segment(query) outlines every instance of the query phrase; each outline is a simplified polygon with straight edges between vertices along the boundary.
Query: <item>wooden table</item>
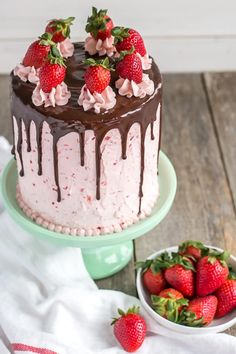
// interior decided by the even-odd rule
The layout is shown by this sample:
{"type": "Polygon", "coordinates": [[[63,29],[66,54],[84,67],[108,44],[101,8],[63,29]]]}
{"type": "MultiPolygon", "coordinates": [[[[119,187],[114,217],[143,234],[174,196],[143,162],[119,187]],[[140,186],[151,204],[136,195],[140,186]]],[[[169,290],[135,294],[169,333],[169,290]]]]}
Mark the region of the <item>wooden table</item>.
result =
{"type": "MultiPolygon", "coordinates": [[[[148,255],[159,249],[177,244],[187,239],[194,239],[227,249],[236,255],[236,73],[207,73],[205,74],[192,74],[164,75],[164,105],[162,145],[162,150],[169,156],[176,170],[178,181],[177,195],[173,206],[168,216],[158,227],[145,236],[138,239],[134,242],[134,253],[132,262],[120,273],[112,277],[96,282],[100,288],[119,290],[132,295],[136,295],[134,261],[145,259],[148,255]]],[[[8,92],[9,80],[8,76],[0,76],[0,134],[11,140],[11,130],[8,92]]],[[[236,335],[236,326],[227,332],[236,335]]]]}

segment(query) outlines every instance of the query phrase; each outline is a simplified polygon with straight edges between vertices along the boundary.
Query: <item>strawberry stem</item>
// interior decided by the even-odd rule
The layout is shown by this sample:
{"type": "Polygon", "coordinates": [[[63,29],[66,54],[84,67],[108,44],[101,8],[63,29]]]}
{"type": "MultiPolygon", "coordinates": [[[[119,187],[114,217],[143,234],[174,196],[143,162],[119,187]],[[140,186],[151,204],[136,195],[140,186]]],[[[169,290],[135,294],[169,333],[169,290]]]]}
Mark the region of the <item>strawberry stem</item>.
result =
{"type": "Polygon", "coordinates": [[[65,19],[54,19],[50,20],[50,22],[49,27],[54,28],[54,34],[57,32],[61,32],[64,37],[70,37],[70,26],[72,25],[75,18],[76,17],[69,17],[65,19]]]}
{"type": "Polygon", "coordinates": [[[104,59],[98,60],[98,59],[96,60],[92,58],[89,58],[84,61],[84,64],[90,66],[100,66],[107,70],[111,71],[115,71],[114,70],[112,66],[109,61],[109,58],[107,57],[104,59]]]}
{"type": "Polygon", "coordinates": [[[54,41],[52,39],[53,35],[50,33],[46,32],[39,37],[40,43],[39,41],[40,45],[44,45],[46,46],[50,45],[51,46],[56,45],[54,41]]]}
{"type": "Polygon", "coordinates": [[[129,314],[139,314],[140,307],[135,305],[131,308],[129,308],[125,313],[122,309],[118,308],[118,314],[121,316],[117,318],[113,318],[111,324],[112,325],[114,325],[117,320],[121,317],[124,317],[129,314]]]}
{"type": "Polygon", "coordinates": [[[96,38],[98,34],[99,31],[102,31],[106,29],[106,23],[110,21],[110,17],[106,18],[105,17],[107,14],[107,9],[102,9],[98,11],[96,7],[92,7],[92,14],[87,20],[87,24],[85,28],[86,32],[91,33],[96,38]]]}
{"type": "Polygon", "coordinates": [[[61,55],[56,45],[52,45],[49,53],[47,57],[47,58],[50,62],[50,63],[54,64],[58,64],[58,65],[66,67],[65,62],[65,60],[61,55]]]}
{"type": "Polygon", "coordinates": [[[117,26],[113,28],[111,32],[112,34],[115,38],[114,43],[116,44],[120,42],[125,38],[127,38],[131,35],[129,33],[129,28],[122,27],[118,26],[117,26]]]}

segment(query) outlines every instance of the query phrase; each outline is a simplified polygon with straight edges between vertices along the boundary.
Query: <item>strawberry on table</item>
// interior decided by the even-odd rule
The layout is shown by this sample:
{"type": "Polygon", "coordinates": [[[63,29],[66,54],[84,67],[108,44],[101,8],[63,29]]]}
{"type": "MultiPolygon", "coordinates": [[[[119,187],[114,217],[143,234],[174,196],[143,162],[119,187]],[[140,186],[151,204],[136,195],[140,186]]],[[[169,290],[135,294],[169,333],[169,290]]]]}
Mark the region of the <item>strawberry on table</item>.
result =
{"type": "Polygon", "coordinates": [[[139,262],[137,266],[142,268],[142,274],[143,284],[150,294],[157,295],[165,288],[167,284],[162,271],[160,267],[158,267],[158,263],[153,260],[147,260],[144,262],[139,262]]]}
{"type": "Polygon", "coordinates": [[[194,273],[195,269],[193,263],[190,258],[176,254],[174,254],[172,259],[171,259],[167,268],[164,273],[164,276],[167,282],[173,287],[177,290],[181,292],[185,297],[189,297],[191,298],[194,294],[194,273]]]}
{"type": "Polygon", "coordinates": [[[179,247],[179,251],[178,249],[179,254],[184,255],[189,255],[193,257],[197,260],[201,258],[201,256],[206,254],[209,250],[206,246],[205,246],[199,241],[195,241],[189,240],[191,241],[186,241],[182,243],[179,247]]]}
{"type": "Polygon", "coordinates": [[[152,304],[154,309],[158,314],[167,319],[173,322],[179,322],[179,315],[184,306],[187,306],[189,302],[187,299],[184,299],[183,295],[178,291],[172,288],[168,288],[161,291],[158,296],[154,295],[151,296],[152,304]]]}
{"type": "Polygon", "coordinates": [[[134,47],[133,47],[128,51],[124,51],[120,53],[121,55],[117,64],[116,68],[117,72],[121,78],[136,82],[137,84],[141,83],[143,77],[142,64],[141,60],[135,53],[134,47]]]}
{"type": "Polygon", "coordinates": [[[85,64],[89,66],[88,67],[85,73],[84,77],[87,89],[92,93],[96,92],[101,93],[108,87],[110,82],[111,78],[110,70],[112,70],[109,65],[109,59],[107,58],[103,60],[95,60],[91,58],[85,60],[85,64]]]}
{"type": "Polygon", "coordinates": [[[130,352],[134,352],[140,348],[144,340],[147,331],[146,324],[145,320],[141,316],[139,313],[139,307],[134,307],[129,309],[126,313],[120,309],[117,310],[120,316],[119,318],[114,318],[112,324],[114,327],[114,334],[117,339],[125,351],[130,352]]]}
{"type": "Polygon", "coordinates": [[[65,19],[54,19],[50,20],[50,21],[46,27],[45,32],[47,32],[52,34],[52,40],[57,43],[60,42],[64,41],[65,39],[70,37],[70,27],[72,24],[75,18],[76,17],[69,17],[65,19]]]}
{"type": "Polygon", "coordinates": [[[43,35],[39,37],[39,39],[31,44],[27,50],[23,60],[23,64],[25,67],[32,66],[36,67],[34,68],[36,69],[41,67],[43,63],[43,62],[49,53],[51,48],[51,46],[55,44],[52,40],[52,35],[49,33],[44,33],[43,35]]]}
{"type": "Polygon", "coordinates": [[[115,38],[115,45],[118,52],[125,51],[129,51],[133,46],[135,50],[135,52],[139,53],[142,57],[146,55],[147,53],[142,36],[137,31],[133,29],[116,26],[112,30],[112,34],[115,38]]]}
{"type": "Polygon", "coordinates": [[[216,296],[218,300],[218,304],[216,314],[216,318],[220,318],[224,316],[233,310],[236,309],[236,280],[234,279],[227,279],[215,293],[215,297],[216,296]]]}
{"type": "Polygon", "coordinates": [[[64,61],[55,45],[53,46],[46,60],[43,65],[40,69],[39,74],[39,79],[41,88],[43,92],[48,93],[54,88],[56,87],[64,81],[66,71],[66,67],[64,61]]]}
{"type": "Polygon", "coordinates": [[[200,327],[205,326],[210,324],[214,318],[216,312],[218,300],[217,300],[216,296],[212,295],[208,295],[208,296],[196,298],[190,301],[189,304],[186,309],[185,309],[181,312],[180,319],[181,324],[188,325],[186,326],[200,327]]]}
{"type": "Polygon", "coordinates": [[[90,33],[92,37],[96,39],[96,40],[100,39],[103,41],[107,38],[111,38],[111,31],[114,25],[112,19],[107,15],[107,11],[106,9],[102,9],[98,11],[96,7],[92,7],[92,15],[88,18],[86,28],[85,27],[86,32],[90,33]]]}
{"type": "Polygon", "coordinates": [[[221,252],[211,249],[209,256],[206,256],[200,259],[197,264],[196,275],[196,292],[198,296],[204,296],[212,293],[218,289],[226,280],[229,274],[229,270],[226,261],[229,257],[229,253],[225,251],[226,252],[221,252]]]}

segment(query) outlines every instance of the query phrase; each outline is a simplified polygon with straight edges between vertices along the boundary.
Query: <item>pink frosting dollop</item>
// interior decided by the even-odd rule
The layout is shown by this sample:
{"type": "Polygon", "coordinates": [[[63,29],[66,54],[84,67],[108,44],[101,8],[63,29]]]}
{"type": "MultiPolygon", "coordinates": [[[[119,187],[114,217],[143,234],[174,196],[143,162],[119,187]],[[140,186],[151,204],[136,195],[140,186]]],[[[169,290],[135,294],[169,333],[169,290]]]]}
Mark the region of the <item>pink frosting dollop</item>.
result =
{"type": "Polygon", "coordinates": [[[151,68],[152,60],[149,56],[147,52],[144,56],[142,56],[138,53],[136,54],[140,57],[142,64],[142,69],[145,70],[149,70],[151,68]]]}
{"type": "Polygon", "coordinates": [[[32,94],[32,102],[33,102],[35,106],[39,106],[43,104],[44,104],[45,107],[51,106],[55,107],[56,105],[60,106],[65,105],[67,104],[69,99],[71,96],[71,94],[67,86],[63,81],[61,84],[52,89],[49,93],[45,93],[41,88],[40,83],[38,83],[32,94]]]}
{"type": "Polygon", "coordinates": [[[154,82],[150,79],[148,74],[143,74],[141,83],[138,84],[132,80],[131,81],[127,79],[119,78],[116,82],[115,84],[118,91],[121,96],[126,96],[129,98],[133,96],[142,98],[146,96],[147,95],[152,95],[154,91],[154,82]]]}
{"type": "Polygon", "coordinates": [[[100,57],[101,56],[106,55],[110,57],[113,56],[116,51],[116,49],[114,45],[114,38],[112,35],[110,38],[106,38],[103,42],[101,39],[95,40],[92,36],[88,36],[85,41],[85,51],[86,51],[91,55],[98,53],[100,57]]]}
{"type": "Polygon", "coordinates": [[[63,41],[58,43],[58,48],[61,54],[64,58],[67,58],[72,56],[74,52],[74,44],[69,40],[71,39],[67,38],[63,41]]]}
{"type": "Polygon", "coordinates": [[[39,69],[35,69],[35,67],[33,66],[25,66],[22,64],[17,64],[13,72],[14,72],[14,75],[18,76],[22,81],[26,82],[28,81],[32,83],[37,84],[37,83],[39,80],[38,73],[39,75],[39,69]]]}
{"type": "Polygon", "coordinates": [[[90,110],[88,109],[94,108],[95,113],[100,113],[100,110],[103,109],[108,110],[114,107],[116,103],[115,93],[111,87],[109,86],[101,93],[96,92],[92,93],[89,90],[86,85],[84,85],[81,90],[81,92],[78,100],[78,104],[83,107],[85,111],[90,110]]]}

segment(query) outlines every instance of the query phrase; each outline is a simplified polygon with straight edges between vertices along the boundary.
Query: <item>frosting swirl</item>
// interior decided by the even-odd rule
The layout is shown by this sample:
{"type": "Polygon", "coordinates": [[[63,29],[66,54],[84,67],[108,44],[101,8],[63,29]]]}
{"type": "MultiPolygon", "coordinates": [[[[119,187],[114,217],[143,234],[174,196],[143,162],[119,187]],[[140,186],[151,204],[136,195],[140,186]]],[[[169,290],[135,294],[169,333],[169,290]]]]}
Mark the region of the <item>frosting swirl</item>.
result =
{"type": "Polygon", "coordinates": [[[64,58],[67,58],[72,56],[74,52],[74,44],[69,40],[71,39],[67,38],[63,41],[58,43],[58,48],[61,54],[64,58]]]}
{"type": "Polygon", "coordinates": [[[87,85],[84,85],[81,90],[81,92],[78,100],[78,104],[83,107],[85,111],[90,110],[88,109],[94,108],[95,113],[100,113],[100,110],[103,109],[108,110],[114,107],[116,103],[115,93],[114,92],[110,86],[107,86],[105,90],[101,93],[95,92],[92,94],[86,86],[87,85]]]}
{"type": "Polygon", "coordinates": [[[43,103],[45,108],[51,106],[55,107],[56,105],[60,106],[65,105],[67,104],[69,99],[71,96],[71,94],[68,89],[67,85],[63,82],[61,84],[52,89],[49,93],[45,93],[41,88],[39,82],[33,92],[32,96],[32,100],[35,106],[41,106],[43,103]]]}
{"type": "Polygon", "coordinates": [[[88,36],[85,41],[85,51],[86,51],[91,55],[98,53],[100,57],[101,56],[106,55],[110,57],[116,52],[116,49],[114,45],[114,37],[112,36],[108,38],[107,38],[103,41],[100,39],[97,40],[92,37],[93,36],[88,36]]]}
{"type": "Polygon", "coordinates": [[[132,80],[131,81],[127,79],[120,78],[116,81],[115,85],[118,90],[119,94],[122,96],[128,96],[126,97],[130,98],[133,96],[142,98],[146,96],[147,95],[152,95],[154,91],[154,82],[150,79],[148,74],[143,74],[141,83],[138,84],[132,80]]]}
{"type": "Polygon", "coordinates": [[[139,57],[141,60],[142,64],[142,68],[143,70],[147,70],[151,69],[152,60],[149,56],[147,52],[144,56],[139,55],[141,54],[140,53],[136,53],[139,57]]]}
{"type": "Polygon", "coordinates": [[[33,66],[27,66],[27,67],[22,64],[17,64],[15,68],[14,69],[14,75],[18,76],[22,81],[26,82],[28,81],[32,83],[37,84],[37,83],[39,80],[38,73],[39,75],[39,69],[35,69],[35,67],[33,66]]]}

